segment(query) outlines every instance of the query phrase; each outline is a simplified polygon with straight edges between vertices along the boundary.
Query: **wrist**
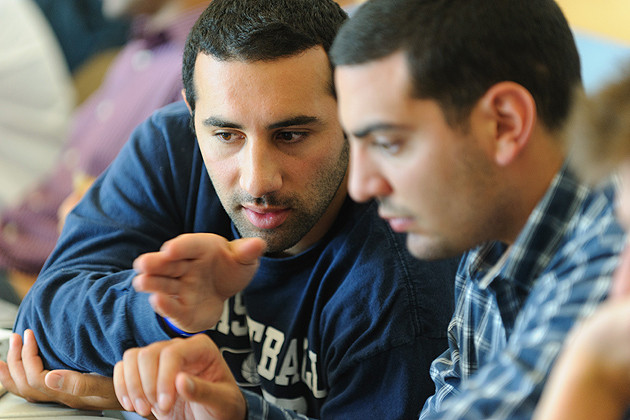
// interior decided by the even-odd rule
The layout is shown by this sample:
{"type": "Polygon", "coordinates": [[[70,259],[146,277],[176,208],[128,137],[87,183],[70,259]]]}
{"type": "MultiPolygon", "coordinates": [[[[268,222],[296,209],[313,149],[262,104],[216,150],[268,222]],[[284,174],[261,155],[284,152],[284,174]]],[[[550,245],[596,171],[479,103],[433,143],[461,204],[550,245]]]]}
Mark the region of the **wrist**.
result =
{"type": "Polygon", "coordinates": [[[159,319],[162,326],[171,337],[188,337],[196,335],[201,333],[205,333],[207,331],[189,332],[181,329],[175,325],[166,317],[162,317],[158,315],[158,319],[159,319]]]}

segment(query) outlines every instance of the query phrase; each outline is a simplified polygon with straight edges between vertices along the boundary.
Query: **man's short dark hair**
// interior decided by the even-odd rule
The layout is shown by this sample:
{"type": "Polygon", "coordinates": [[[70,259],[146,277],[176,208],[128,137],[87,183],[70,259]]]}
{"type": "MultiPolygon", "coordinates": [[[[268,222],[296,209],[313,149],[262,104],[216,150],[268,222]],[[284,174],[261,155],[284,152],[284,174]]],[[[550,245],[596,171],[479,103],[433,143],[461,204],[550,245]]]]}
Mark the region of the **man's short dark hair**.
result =
{"type": "Polygon", "coordinates": [[[343,25],[331,49],[331,58],[334,66],[363,64],[383,58],[400,51],[406,55],[411,77],[413,97],[436,100],[442,107],[451,126],[465,121],[475,104],[493,84],[503,81],[511,81],[521,84],[531,93],[536,103],[538,115],[546,127],[551,130],[561,127],[567,119],[576,87],[581,86],[580,60],[571,30],[561,10],[553,0],[370,0],[359,8],[350,21],[343,25]]]}
{"type": "Polygon", "coordinates": [[[193,77],[197,57],[199,53],[210,55],[218,60],[266,61],[293,56],[310,48],[320,45],[328,52],[339,28],[347,18],[347,14],[333,0],[213,0],[194,25],[188,37],[184,51],[182,72],[187,101],[194,112],[196,95],[193,77]]]}

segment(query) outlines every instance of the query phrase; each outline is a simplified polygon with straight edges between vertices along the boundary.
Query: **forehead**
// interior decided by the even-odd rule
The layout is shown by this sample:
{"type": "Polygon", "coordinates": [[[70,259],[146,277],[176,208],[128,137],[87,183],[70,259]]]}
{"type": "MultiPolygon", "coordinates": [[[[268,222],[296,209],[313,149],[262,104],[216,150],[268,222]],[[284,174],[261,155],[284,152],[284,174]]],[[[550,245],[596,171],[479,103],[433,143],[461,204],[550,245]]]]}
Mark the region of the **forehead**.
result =
{"type": "Polygon", "coordinates": [[[267,61],[254,61],[218,60],[206,54],[198,54],[194,75],[197,109],[216,112],[229,109],[231,113],[242,111],[267,110],[268,113],[279,112],[304,112],[307,108],[319,112],[329,112],[336,109],[336,102],[331,91],[332,73],[327,55],[322,47],[314,47],[294,56],[267,61]]]}
{"type": "Polygon", "coordinates": [[[372,121],[387,117],[395,118],[404,114],[406,110],[414,101],[410,94],[411,86],[407,62],[404,54],[399,52],[384,58],[357,65],[338,66],[335,71],[335,82],[341,118],[344,124],[358,125],[363,121],[372,121]]]}

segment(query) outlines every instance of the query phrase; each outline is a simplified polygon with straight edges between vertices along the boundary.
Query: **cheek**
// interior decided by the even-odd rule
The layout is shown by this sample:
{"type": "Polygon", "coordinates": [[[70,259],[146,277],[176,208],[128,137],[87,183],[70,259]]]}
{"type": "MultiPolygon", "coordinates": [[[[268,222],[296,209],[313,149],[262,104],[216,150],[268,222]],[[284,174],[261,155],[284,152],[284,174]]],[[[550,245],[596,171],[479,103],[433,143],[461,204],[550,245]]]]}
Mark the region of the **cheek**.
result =
{"type": "Polygon", "coordinates": [[[423,153],[415,153],[415,158],[399,163],[390,169],[396,173],[397,183],[399,187],[401,196],[408,195],[408,200],[418,204],[423,207],[430,207],[441,206],[442,201],[451,201],[453,198],[451,190],[454,186],[453,168],[452,161],[446,159],[444,155],[435,152],[435,150],[419,150],[423,153]]]}
{"type": "Polygon", "coordinates": [[[328,141],[317,144],[317,147],[312,147],[304,150],[287,160],[286,158],[284,168],[286,173],[290,173],[293,178],[303,179],[327,177],[332,173],[336,173],[341,170],[346,171],[348,167],[349,153],[348,149],[344,147],[343,140],[338,141],[328,141]]]}
{"type": "Polygon", "coordinates": [[[239,170],[236,159],[216,159],[212,158],[213,154],[208,152],[202,148],[201,151],[205,166],[216,192],[221,195],[227,190],[231,189],[234,184],[238,183],[239,170]]]}

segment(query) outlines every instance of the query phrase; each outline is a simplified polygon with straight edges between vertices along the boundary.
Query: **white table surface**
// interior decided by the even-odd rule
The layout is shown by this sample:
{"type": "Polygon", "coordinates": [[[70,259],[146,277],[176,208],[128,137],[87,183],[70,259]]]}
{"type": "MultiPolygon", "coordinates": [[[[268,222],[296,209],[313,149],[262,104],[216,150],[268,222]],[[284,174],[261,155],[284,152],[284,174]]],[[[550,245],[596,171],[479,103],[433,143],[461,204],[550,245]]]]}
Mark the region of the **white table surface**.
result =
{"type": "Polygon", "coordinates": [[[113,417],[103,417],[102,411],[79,410],[53,403],[31,403],[22,398],[9,393],[7,393],[0,398],[0,419],[11,419],[15,418],[32,419],[46,419],[53,418],[56,420],[70,419],[75,420],[92,420],[96,417],[103,419],[113,419],[113,417]]]}

